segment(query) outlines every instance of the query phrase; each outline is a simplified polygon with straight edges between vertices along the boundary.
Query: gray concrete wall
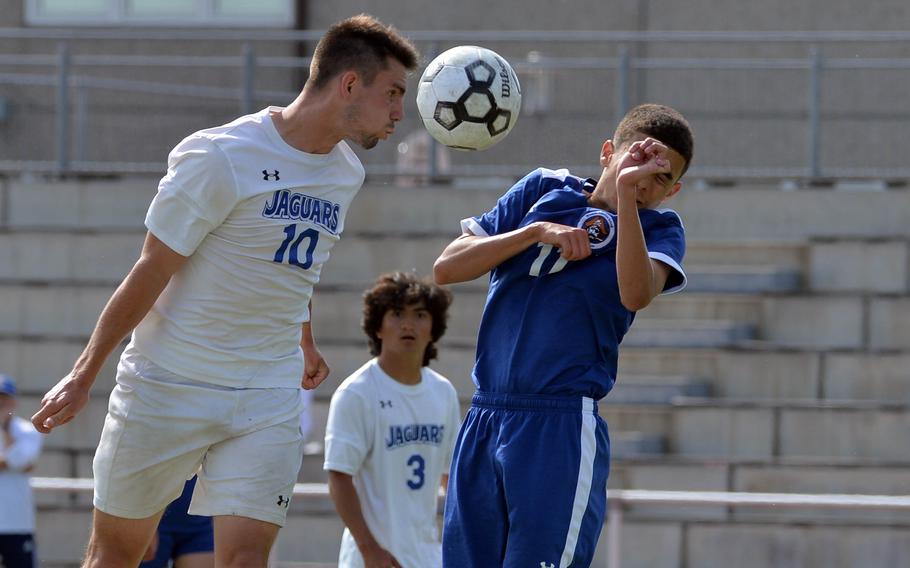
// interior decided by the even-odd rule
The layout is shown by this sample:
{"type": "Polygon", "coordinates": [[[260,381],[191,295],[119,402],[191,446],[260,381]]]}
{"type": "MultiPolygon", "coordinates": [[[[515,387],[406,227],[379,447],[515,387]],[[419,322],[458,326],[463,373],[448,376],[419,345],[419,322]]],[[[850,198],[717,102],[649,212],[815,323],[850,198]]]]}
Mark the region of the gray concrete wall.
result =
{"type": "MultiPolygon", "coordinates": [[[[422,2],[351,1],[310,3],[309,21],[315,29],[361,9],[396,23],[401,29],[442,30],[476,29],[627,30],[650,31],[906,30],[910,21],[910,8],[896,0],[861,6],[848,0],[831,3],[820,0],[794,5],[784,2],[743,4],[704,0],[684,3],[665,1],[546,2],[546,8],[515,10],[511,3],[470,2],[449,6],[435,5],[429,18],[422,2]]],[[[806,163],[809,83],[805,70],[725,71],[659,69],[636,71],[631,78],[631,102],[657,101],[679,107],[690,118],[698,135],[697,166],[796,167],[806,163]]],[[[576,73],[553,72],[552,109],[544,114],[521,119],[507,142],[478,156],[470,156],[471,163],[517,162],[559,164],[595,163],[596,150],[615,125],[616,75],[613,71],[576,73]],[[566,136],[540,136],[543,131],[571,133],[566,136]]],[[[885,80],[882,71],[827,71],[822,82],[822,142],[819,156],[824,167],[863,166],[900,167],[901,130],[892,127],[894,121],[906,120],[910,106],[885,80]]],[[[730,45],[659,43],[631,46],[631,54],[643,57],[772,57],[807,58],[810,50],[806,44],[756,42],[730,45]]],[[[502,44],[492,46],[513,62],[522,62],[531,49],[547,55],[616,56],[619,45],[567,44],[502,44]]],[[[910,51],[910,44],[834,44],[822,46],[822,55],[832,57],[905,57],[910,51]]],[[[910,73],[897,72],[890,75],[899,85],[910,81],[910,73]]],[[[526,91],[536,87],[529,76],[525,77],[526,91]]]]}
{"type": "MultiPolygon", "coordinates": [[[[701,0],[694,4],[644,0],[531,2],[516,10],[516,3],[471,1],[454,4],[383,0],[306,3],[309,28],[322,29],[338,19],[365,10],[405,30],[567,30],[649,31],[910,30],[910,9],[900,0],[861,5],[845,0],[832,3],[818,0],[793,6],[781,1],[772,6],[701,0]]],[[[691,120],[698,136],[696,167],[800,168],[807,163],[808,80],[806,70],[738,70],[638,69],[630,76],[629,102],[657,101],[679,107],[691,120]]],[[[536,114],[526,112],[506,141],[480,154],[451,153],[454,165],[586,165],[595,173],[598,147],[616,125],[617,75],[612,70],[582,72],[556,69],[550,72],[549,109],[536,114]]],[[[905,71],[829,70],[822,79],[820,160],[823,167],[903,168],[901,123],[910,115],[910,102],[902,95],[910,84],[910,73],[905,71]]],[[[240,112],[240,101],[86,90],[88,115],[83,141],[73,132],[71,156],[88,160],[164,163],[167,151],[187,133],[230,120],[240,112]]],[[[10,118],[0,126],[0,160],[53,160],[56,153],[53,87],[0,85],[0,94],[9,100],[10,118]]],[[[629,44],[630,54],[639,57],[762,57],[806,59],[809,53],[807,44],[753,42],[729,44],[693,43],[629,44]]],[[[161,55],[239,55],[239,42],[143,41],[95,40],[69,42],[73,54],[111,53],[161,55]]],[[[76,73],[185,85],[209,85],[235,89],[241,82],[237,68],[125,68],[82,68],[76,73]]],[[[617,43],[484,42],[517,65],[527,60],[530,50],[547,57],[615,57],[622,46],[617,43]]],[[[910,52],[910,42],[850,43],[823,44],[822,55],[834,58],[906,57],[910,52]]],[[[423,128],[415,118],[415,105],[409,100],[406,118],[395,139],[362,156],[370,164],[394,164],[403,134],[423,128]]],[[[295,93],[304,77],[303,70],[264,69],[257,72],[256,89],[295,93]]],[[[56,40],[0,40],[0,54],[55,54],[56,40]]],[[[257,55],[294,55],[301,47],[295,42],[256,42],[257,55]]],[[[544,87],[529,72],[521,71],[527,97],[543,96],[544,87]]],[[[0,71],[54,75],[53,67],[0,67],[0,71]]],[[[21,2],[2,16],[6,26],[22,26],[21,2]]],[[[261,96],[254,105],[287,104],[289,97],[261,96]]],[[[426,54],[451,45],[418,43],[426,54]]]]}
{"type": "MultiPolygon", "coordinates": [[[[777,191],[727,188],[685,192],[678,203],[692,238],[687,265],[692,274],[715,267],[744,271],[758,267],[780,267],[805,276],[796,290],[691,292],[658,300],[635,324],[652,340],[723,321],[754,326],[758,335],[740,344],[690,347],[629,342],[620,359],[620,387],[635,384],[637,375],[689,376],[710,383],[715,398],[658,404],[614,404],[609,397],[601,406],[618,446],[625,433],[650,435],[665,441],[668,453],[638,459],[616,458],[610,487],[676,490],[844,492],[906,494],[909,447],[905,434],[910,423],[910,365],[907,290],[907,191],[861,192],[826,190],[777,191]]],[[[121,183],[33,183],[0,181],[0,362],[22,385],[22,415],[36,410],[42,393],[68,371],[110,290],[134,261],[141,242],[143,212],[154,190],[154,179],[121,183]]],[[[624,566],[856,566],[907,566],[908,515],[878,511],[866,514],[819,511],[733,511],[720,507],[637,507],[628,511],[623,543],[624,566]]],[[[357,292],[381,270],[414,267],[426,274],[436,253],[457,231],[457,219],[487,209],[499,192],[369,186],[358,197],[345,235],[316,296],[317,334],[334,374],[318,391],[313,413],[317,439],[322,435],[330,392],[366,358],[366,346],[358,330],[357,292]]],[[[75,421],[48,437],[37,475],[88,475],[113,381],[115,354],[101,372],[90,404],[75,421]]],[[[89,517],[88,496],[41,495],[39,526],[42,566],[71,566],[84,544],[89,517]]],[[[333,562],[341,527],[327,502],[304,505],[294,502],[291,521],[279,540],[279,559],[333,562]]],[[[463,402],[471,395],[472,329],[478,319],[484,286],[456,288],[456,309],[436,367],[453,379],[463,402]]],[[[303,461],[305,481],[322,481],[318,450],[303,461]]],[[[605,565],[605,540],[601,540],[596,566],[605,565]]]]}

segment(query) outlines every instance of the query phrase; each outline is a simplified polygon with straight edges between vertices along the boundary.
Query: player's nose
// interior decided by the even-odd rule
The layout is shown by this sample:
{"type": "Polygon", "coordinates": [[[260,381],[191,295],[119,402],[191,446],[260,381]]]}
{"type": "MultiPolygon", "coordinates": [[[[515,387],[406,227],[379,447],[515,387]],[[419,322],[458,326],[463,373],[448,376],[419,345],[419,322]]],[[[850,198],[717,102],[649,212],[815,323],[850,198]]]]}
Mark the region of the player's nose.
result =
{"type": "Polygon", "coordinates": [[[394,103],[392,110],[390,114],[390,118],[393,122],[397,122],[403,119],[404,115],[404,109],[402,100],[394,103]]]}

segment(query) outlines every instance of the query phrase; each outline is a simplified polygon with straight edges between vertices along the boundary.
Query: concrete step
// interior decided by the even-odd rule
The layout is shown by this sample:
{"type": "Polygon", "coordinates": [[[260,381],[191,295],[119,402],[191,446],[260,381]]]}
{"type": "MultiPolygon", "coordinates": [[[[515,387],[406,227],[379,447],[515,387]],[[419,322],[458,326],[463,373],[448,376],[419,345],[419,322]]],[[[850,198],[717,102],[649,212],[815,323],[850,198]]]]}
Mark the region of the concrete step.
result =
{"type": "MultiPolygon", "coordinates": [[[[137,260],[145,232],[141,226],[131,229],[104,227],[92,230],[25,226],[0,229],[0,280],[45,282],[54,281],[100,282],[116,285],[137,260]]],[[[378,274],[394,270],[413,270],[422,275],[430,275],[434,260],[458,233],[420,232],[403,225],[393,232],[371,232],[351,224],[333,251],[331,262],[327,264],[321,278],[322,285],[343,286],[360,289],[373,281],[378,274]]],[[[789,249],[802,250],[795,245],[737,243],[743,250],[731,245],[721,246],[711,243],[691,243],[684,263],[693,291],[791,291],[797,289],[803,265],[788,257],[796,255],[789,249]],[[782,250],[791,252],[778,254],[782,250]]],[[[472,289],[486,289],[487,277],[462,285],[472,289]]]]}
{"type": "MultiPolygon", "coordinates": [[[[755,338],[755,325],[726,320],[683,319],[670,320],[643,319],[635,324],[623,340],[623,347],[678,347],[715,348],[731,346],[755,338]]],[[[441,348],[449,344],[473,350],[476,338],[476,332],[480,314],[475,311],[474,319],[463,318],[464,313],[450,319],[450,329],[441,341],[441,348]]],[[[343,335],[335,336],[326,333],[325,337],[327,341],[363,341],[357,337],[356,327],[349,324],[338,330],[336,323],[325,326],[343,335]]],[[[335,315],[314,315],[314,327],[322,338],[323,329],[319,323],[335,315]]],[[[476,310],[476,306],[471,306],[465,311],[476,310]]],[[[454,308],[453,313],[458,312],[460,308],[454,308]]]]}
{"type": "Polygon", "coordinates": [[[687,293],[657,296],[648,307],[636,314],[636,323],[646,320],[697,319],[727,320],[758,325],[762,323],[765,296],[757,294],[721,293],[687,293]]]}
{"type": "Polygon", "coordinates": [[[29,181],[10,181],[6,188],[6,211],[4,226],[12,228],[54,227],[80,229],[110,228],[115,229],[134,229],[142,227],[146,211],[157,190],[157,180],[153,178],[123,179],[109,181],[69,180],[65,182],[36,179],[29,181]]]}
{"type": "MultiPolygon", "coordinates": [[[[796,398],[847,399],[910,402],[910,351],[879,353],[857,350],[783,349],[775,346],[747,344],[731,348],[638,347],[625,344],[620,352],[618,385],[623,385],[627,376],[690,376],[709,381],[714,395],[723,398],[757,398],[781,400],[796,398]]],[[[3,371],[17,378],[22,389],[30,394],[41,395],[67,373],[83,348],[84,338],[73,340],[38,337],[26,338],[0,337],[0,359],[3,363],[3,371]]],[[[433,368],[450,378],[464,401],[470,398],[474,388],[470,378],[475,356],[473,346],[453,343],[444,338],[440,346],[439,359],[432,363],[433,368]]],[[[366,341],[338,343],[319,340],[320,346],[332,369],[330,376],[317,393],[332,392],[343,379],[363,364],[369,357],[366,341]]],[[[119,349],[106,362],[94,387],[95,397],[112,389],[119,349]]]]}
{"type": "MultiPolygon", "coordinates": [[[[287,523],[280,532],[275,546],[274,557],[277,562],[305,562],[310,566],[335,566],[342,533],[344,527],[328,497],[304,499],[298,497],[291,501],[287,523]]],[[[92,523],[92,511],[90,507],[78,505],[69,507],[42,507],[38,509],[36,520],[36,537],[39,565],[60,567],[69,566],[76,567],[83,556],[92,523]]]]}
{"type": "MultiPolygon", "coordinates": [[[[906,550],[910,549],[910,529],[902,527],[868,527],[842,522],[836,525],[808,524],[731,523],[727,521],[722,523],[698,523],[687,528],[685,566],[764,568],[772,566],[833,566],[875,568],[888,568],[908,565],[906,550]],[[782,554],[788,560],[782,562],[782,554]]],[[[775,510],[767,509],[766,515],[775,510]]]]}
{"type": "Polygon", "coordinates": [[[907,261],[910,250],[910,243],[905,239],[815,239],[810,242],[808,249],[807,285],[809,290],[819,292],[854,292],[906,294],[910,283],[910,266],[907,261]]]}
{"type": "Polygon", "coordinates": [[[852,353],[834,352],[825,355],[824,370],[820,384],[820,398],[834,400],[865,400],[887,402],[910,402],[910,354],[898,352],[852,353]]]}
{"type": "Polygon", "coordinates": [[[686,290],[690,292],[726,292],[749,293],[790,293],[800,291],[802,284],[802,275],[799,270],[773,265],[723,264],[710,265],[698,264],[689,264],[685,266],[688,282],[686,290]]]}
{"type": "MultiPolygon", "coordinates": [[[[0,332],[42,333],[42,323],[35,323],[38,314],[51,313],[55,324],[43,323],[44,326],[58,331],[90,328],[118,283],[54,280],[47,279],[29,281],[0,279],[0,332]]],[[[656,297],[652,304],[638,314],[638,319],[727,319],[751,323],[760,323],[762,316],[764,297],[756,294],[704,293],[694,294],[685,293],[656,297]]],[[[328,329],[333,336],[342,336],[332,328],[347,329],[352,322],[356,332],[362,312],[362,294],[366,286],[348,283],[341,285],[319,284],[313,298],[318,302],[313,312],[320,329],[328,329]]],[[[450,333],[454,331],[460,335],[474,335],[486,300],[486,290],[473,286],[456,285],[449,287],[456,299],[451,312],[450,333]],[[468,327],[463,329],[456,324],[462,320],[468,321],[468,327]]]]}
{"type": "Polygon", "coordinates": [[[606,405],[619,404],[669,404],[678,397],[710,397],[712,388],[711,382],[693,377],[685,376],[650,376],[622,375],[620,380],[616,382],[608,397],[603,400],[606,405]]]}
{"type": "MultiPolygon", "coordinates": [[[[774,346],[746,344],[730,348],[641,347],[625,344],[620,351],[618,385],[623,385],[627,376],[691,376],[710,382],[714,395],[721,398],[757,398],[779,400],[815,398],[836,400],[851,399],[910,402],[910,350],[882,353],[854,350],[789,349],[774,346]]],[[[0,357],[4,372],[16,378],[22,391],[38,396],[42,395],[69,371],[83,347],[84,338],[72,340],[43,337],[20,338],[0,336],[0,357]]],[[[330,376],[315,393],[332,393],[340,382],[370,358],[365,341],[340,343],[316,338],[331,368],[330,376]]],[[[468,400],[474,390],[471,375],[475,355],[473,345],[456,344],[443,337],[438,358],[431,366],[452,380],[462,400],[468,400]]],[[[101,396],[112,389],[119,349],[106,362],[95,384],[93,396],[101,396]]]]}
{"type": "Polygon", "coordinates": [[[610,438],[611,459],[622,459],[631,457],[650,456],[660,456],[666,453],[666,440],[661,436],[632,431],[630,432],[621,432],[611,431],[610,438]]]}
{"type": "MultiPolygon", "coordinates": [[[[105,284],[61,283],[48,285],[0,283],[0,334],[14,335],[85,338],[93,329],[98,316],[114,290],[114,286],[105,284]]],[[[659,321],[690,319],[697,320],[716,319],[755,324],[761,321],[764,304],[762,297],[734,294],[682,294],[677,296],[661,297],[640,313],[636,326],[645,321],[650,325],[660,325],[659,321]]],[[[359,323],[362,317],[362,289],[321,286],[314,296],[313,322],[319,337],[336,341],[360,341],[364,336],[359,323]]],[[[474,343],[485,301],[485,293],[457,288],[454,292],[454,302],[450,311],[446,337],[464,343],[474,343]]]]}
{"type": "MultiPolygon", "coordinates": [[[[622,566],[737,566],[743,568],[763,568],[781,565],[776,560],[786,552],[793,566],[862,566],[866,568],[894,568],[902,565],[903,552],[910,543],[910,529],[903,522],[888,526],[878,526],[860,521],[807,521],[776,519],[747,521],[732,518],[736,513],[714,519],[687,518],[660,518],[660,506],[628,511],[622,526],[622,566]],[[831,558],[842,559],[842,563],[834,564],[831,558]]],[[[280,531],[276,542],[275,559],[280,567],[312,567],[335,566],[343,526],[336,515],[307,513],[298,515],[298,500],[291,502],[287,525],[280,531]]],[[[38,512],[39,565],[53,568],[76,567],[83,551],[91,521],[90,510],[49,510],[38,512]]],[[[604,527],[592,565],[605,567],[607,560],[606,547],[607,535],[604,527]]],[[[676,508],[681,514],[691,507],[676,508]]],[[[770,513],[781,512],[773,508],[770,513]]]]}
{"type": "Polygon", "coordinates": [[[908,236],[910,229],[906,225],[906,213],[910,207],[910,191],[834,191],[822,188],[814,189],[807,188],[794,191],[766,191],[758,189],[743,189],[726,192],[728,188],[700,191],[688,191],[684,188],[667,206],[671,206],[682,215],[689,240],[715,240],[719,242],[735,240],[775,241],[800,240],[812,237],[881,237],[908,236]],[[857,214],[856,211],[869,211],[869,215],[857,214]]]}
{"type": "MultiPolygon", "coordinates": [[[[869,311],[864,298],[858,295],[832,295],[828,296],[792,296],[770,297],[764,304],[764,309],[761,338],[772,344],[780,346],[825,349],[857,349],[869,347],[864,327],[864,320],[869,311]]],[[[871,321],[871,316],[868,321],[870,330],[875,328],[880,324],[871,321]]]]}
{"type": "Polygon", "coordinates": [[[687,235],[687,247],[684,261],[686,265],[700,266],[729,265],[764,266],[777,266],[791,270],[800,271],[805,269],[808,245],[805,239],[760,239],[740,238],[704,239],[687,235]]]}
{"type": "MultiPolygon", "coordinates": [[[[157,191],[157,178],[129,179],[112,181],[88,181],[54,182],[35,180],[31,182],[11,181],[6,188],[6,227],[27,228],[52,226],[79,229],[110,228],[141,228],[149,204],[157,191]]],[[[372,230],[378,232],[397,231],[404,227],[412,231],[452,234],[452,239],[460,233],[459,221],[463,218],[482,213],[494,205],[500,193],[506,189],[481,191],[473,190],[456,190],[451,187],[405,187],[367,184],[359,193],[348,213],[345,225],[362,230],[372,230]]]]}
{"type": "MultiPolygon", "coordinates": [[[[856,401],[834,403],[814,400],[788,401],[727,400],[712,398],[678,398],[671,405],[607,403],[601,405],[601,413],[615,434],[623,455],[671,453],[682,456],[729,459],[744,458],[763,460],[774,458],[863,458],[875,460],[906,460],[910,453],[910,442],[902,435],[910,425],[910,404],[885,404],[856,401]]],[[[90,469],[89,455],[97,445],[107,408],[105,396],[95,396],[73,422],[45,437],[45,448],[56,456],[43,467],[48,472],[74,471],[82,475],[90,469]]],[[[311,408],[311,441],[317,442],[324,437],[329,402],[327,398],[317,398],[311,408]]],[[[318,447],[313,447],[305,462],[308,480],[319,479],[318,447]]],[[[38,407],[39,397],[24,395],[20,401],[20,415],[29,416],[38,407]]]]}
{"type": "MultiPolygon", "coordinates": [[[[855,293],[815,295],[685,294],[656,298],[652,305],[642,311],[624,345],[697,346],[703,347],[731,345],[754,339],[761,339],[770,345],[824,349],[854,349],[899,350],[910,344],[910,298],[889,296],[868,297],[855,293]]],[[[0,282],[0,334],[7,336],[42,336],[78,339],[88,336],[114,288],[114,284],[66,282],[38,284],[0,282]]],[[[314,323],[319,337],[335,341],[361,341],[362,287],[323,285],[314,294],[314,323]]],[[[486,296],[478,290],[454,288],[454,299],[446,339],[458,343],[474,343],[486,296]]]]}
{"type": "MultiPolygon", "coordinates": [[[[906,465],[849,465],[835,466],[824,464],[807,465],[745,464],[732,469],[732,490],[751,492],[869,494],[880,495],[910,495],[906,465]]],[[[765,509],[742,508],[734,511],[734,519],[741,521],[772,522],[808,522],[824,519],[840,523],[870,523],[888,525],[910,525],[910,513],[905,511],[833,510],[806,508],[772,511],[765,509]]]]}
{"type": "Polygon", "coordinates": [[[55,282],[61,281],[96,282],[114,284],[119,283],[133,265],[138,257],[144,237],[142,232],[90,233],[75,233],[29,230],[0,232],[0,279],[20,282],[25,281],[55,282]]]}
{"type": "Polygon", "coordinates": [[[882,460],[905,460],[910,453],[910,441],[905,441],[901,434],[910,424],[910,406],[903,404],[881,404],[853,401],[836,404],[818,401],[791,402],[771,401],[734,401],[719,399],[677,400],[671,406],[603,405],[601,412],[611,427],[623,431],[640,431],[646,434],[666,436],[668,452],[685,456],[766,459],[777,456],[787,458],[832,458],[857,457],[882,460]]]}
{"type": "MultiPolygon", "coordinates": [[[[908,235],[904,213],[910,205],[910,193],[903,191],[860,191],[805,188],[795,191],[776,191],[746,183],[735,187],[685,189],[668,204],[682,215],[690,240],[728,241],[732,239],[775,241],[804,239],[817,236],[874,237],[908,235]],[[875,217],[858,216],[855,211],[876,211],[875,217]]],[[[49,182],[41,180],[6,182],[3,188],[6,194],[4,218],[9,226],[36,226],[107,227],[140,226],[146,209],[155,192],[157,180],[153,178],[126,178],[113,181],[81,181],[49,182]]],[[[504,183],[485,189],[461,189],[450,186],[403,187],[392,184],[368,184],[361,190],[348,215],[347,226],[382,232],[394,232],[405,226],[414,231],[447,233],[453,237],[459,233],[458,220],[487,211],[510,184],[504,183]]]]}
{"type": "Polygon", "coordinates": [[[701,320],[697,319],[659,320],[648,319],[635,323],[622,341],[624,346],[647,347],[677,347],[712,348],[732,346],[755,337],[755,326],[728,320],[701,320]]]}

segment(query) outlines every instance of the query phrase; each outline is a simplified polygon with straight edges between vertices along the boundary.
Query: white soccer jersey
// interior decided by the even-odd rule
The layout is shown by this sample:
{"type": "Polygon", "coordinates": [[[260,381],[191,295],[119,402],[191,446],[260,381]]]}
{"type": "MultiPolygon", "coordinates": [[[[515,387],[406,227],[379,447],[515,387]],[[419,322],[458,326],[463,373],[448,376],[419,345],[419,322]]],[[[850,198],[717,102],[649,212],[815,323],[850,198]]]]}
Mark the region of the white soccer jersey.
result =
{"type": "MultiPolygon", "coordinates": [[[[425,366],[421,382],[414,386],[401,384],[387,375],[374,358],[345,380],[332,397],[325,442],[325,469],[352,475],[366,522],[377,541],[394,555],[404,568],[429,568],[441,566],[441,547],[436,523],[437,499],[441,476],[448,473],[460,420],[460,411],[455,389],[447,379],[425,366]]],[[[345,528],[339,556],[339,568],[361,568],[363,560],[349,531],[345,528]]]]}
{"type": "Polygon", "coordinates": [[[0,508],[0,534],[32,534],[35,529],[35,508],[27,470],[34,465],[40,454],[43,438],[27,419],[13,415],[10,427],[13,444],[6,447],[4,437],[0,432],[0,454],[7,462],[7,468],[0,470],[0,508]]]}
{"type": "Polygon", "coordinates": [[[216,128],[199,131],[180,142],[168,156],[168,170],[148,211],[145,224],[154,235],[179,254],[191,257],[173,277],[149,313],[135,329],[132,340],[138,352],[162,367],[184,377],[230,387],[298,387],[303,373],[303,359],[300,347],[301,324],[309,320],[308,301],[332,246],[339,240],[349,206],[364,180],[364,168],[346,142],[340,142],[327,154],[310,154],[291,147],[280,136],[268,113],[281,110],[273,106],[216,128]]]}

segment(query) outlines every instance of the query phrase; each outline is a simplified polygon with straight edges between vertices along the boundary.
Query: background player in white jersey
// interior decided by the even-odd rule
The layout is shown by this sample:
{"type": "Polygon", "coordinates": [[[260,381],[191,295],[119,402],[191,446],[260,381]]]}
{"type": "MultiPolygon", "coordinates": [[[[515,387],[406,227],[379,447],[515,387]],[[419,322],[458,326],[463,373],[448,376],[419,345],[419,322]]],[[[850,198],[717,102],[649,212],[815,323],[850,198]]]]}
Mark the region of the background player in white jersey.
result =
{"type": "Polygon", "coordinates": [[[442,560],[436,520],[438,487],[447,484],[449,467],[460,416],[456,392],[448,380],[427,367],[436,354],[435,344],[445,332],[447,310],[452,298],[448,291],[407,273],[384,274],[364,296],[363,328],[369,338],[372,359],[344,381],[332,398],[326,435],[325,468],[329,473],[329,488],[337,509],[346,526],[339,556],[339,568],[429,568],[441,566],[442,560]]]}
{"type": "Polygon", "coordinates": [[[37,567],[34,536],[35,528],[35,508],[29,479],[31,471],[39,457],[42,443],[41,437],[31,423],[15,414],[17,389],[12,377],[0,374],[0,565],[9,568],[30,568],[37,567]]]}
{"type": "Polygon", "coordinates": [[[94,462],[95,512],[85,566],[137,566],[166,505],[179,495],[185,480],[200,471],[190,513],[214,516],[215,556],[218,566],[265,566],[271,546],[284,520],[301,458],[299,387],[315,388],[329,371],[313,340],[308,303],[323,264],[342,231],[348,207],[363,182],[364,168],[345,140],[370,148],[390,135],[401,118],[408,73],[416,67],[418,54],[409,41],[373,18],[364,14],[332,25],[315,48],[309,78],[298,97],[285,108],[273,107],[188,137],[169,154],[168,169],[146,216],[147,236],[140,258],[104,308],[87,346],[69,374],[46,394],[32,422],[45,433],[69,421],[84,407],[101,364],[131,329],[134,334],[119,363],[117,381],[94,462]]]}

